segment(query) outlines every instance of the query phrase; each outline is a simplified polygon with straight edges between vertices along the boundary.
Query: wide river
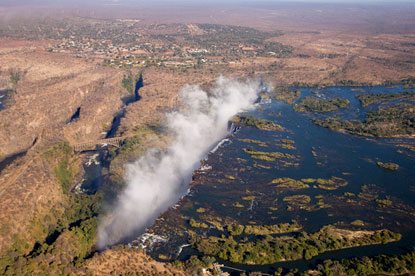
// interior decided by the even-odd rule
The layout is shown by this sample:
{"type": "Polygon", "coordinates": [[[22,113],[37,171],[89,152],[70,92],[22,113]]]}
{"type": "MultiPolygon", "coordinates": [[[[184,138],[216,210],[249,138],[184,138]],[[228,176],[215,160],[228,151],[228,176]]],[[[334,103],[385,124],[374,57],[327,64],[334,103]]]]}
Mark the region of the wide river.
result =
{"type": "Polygon", "coordinates": [[[348,99],[351,103],[348,108],[327,114],[311,114],[294,112],[292,105],[277,101],[260,105],[253,111],[246,115],[274,121],[284,127],[285,131],[266,131],[251,127],[243,127],[234,134],[228,137],[216,151],[208,155],[201,168],[194,173],[190,194],[180,201],[178,205],[162,215],[142,239],[149,252],[156,258],[161,254],[183,259],[198,252],[188,246],[182,246],[188,244],[186,229],[191,229],[188,222],[190,218],[202,221],[202,216],[229,217],[243,224],[253,223],[261,225],[295,221],[299,222],[307,232],[316,231],[325,225],[334,224],[350,229],[388,229],[402,233],[403,237],[400,242],[382,245],[342,250],[323,254],[309,261],[299,261],[273,265],[254,267],[225,263],[230,266],[241,268],[245,270],[269,272],[276,266],[307,268],[312,263],[325,258],[339,258],[386,253],[400,253],[415,249],[415,152],[399,146],[399,144],[415,145],[414,140],[402,139],[384,139],[368,138],[339,133],[317,126],[312,122],[312,118],[336,115],[348,119],[364,119],[366,112],[376,107],[363,108],[356,96],[365,93],[399,93],[407,90],[400,86],[378,87],[330,87],[321,89],[311,88],[300,88],[302,96],[313,95],[324,98],[342,97],[348,99]],[[347,181],[348,185],[331,191],[314,187],[298,190],[278,190],[271,180],[288,176],[293,179],[338,177],[347,181]],[[272,161],[253,159],[244,149],[259,151],[288,153],[296,157],[292,159],[272,161]],[[299,194],[309,196],[311,200],[307,208],[290,208],[283,199],[288,196],[299,194]],[[398,163],[400,167],[398,171],[389,171],[376,166],[378,161],[398,163]],[[375,200],[388,198],[392,201],[391,206],[381,207],[375,200]],[[286,140],[294,141],[292,148],[282,146],[286,140]],[[358,226],[350,223],[359,219],[365,224],[358,226]],[[324,206],[317,203],[324,200],[324,206]]]}

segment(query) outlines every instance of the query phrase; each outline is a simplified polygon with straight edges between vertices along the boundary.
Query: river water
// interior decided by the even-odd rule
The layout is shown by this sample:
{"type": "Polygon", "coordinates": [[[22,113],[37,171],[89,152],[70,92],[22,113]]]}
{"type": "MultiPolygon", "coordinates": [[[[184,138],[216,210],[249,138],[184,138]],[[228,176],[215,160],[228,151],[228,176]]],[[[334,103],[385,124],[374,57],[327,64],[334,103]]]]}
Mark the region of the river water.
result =
{"type": "Polygon", "coordinates": [[[415,153],[397,145],[402,143],[415,145],[414,140],[402,139],[382,139],[368,138],[339,133],[317,126],[312,121],[313,117],[336,116],[348,119],[363,119],[368,109],[362,107],[356,96],[363,93],[398,93],[404,91],[401,86],[356,87],[330,87],[321,89],[301,88],[302,97],[312,94],[324,98],[346,97],[351,104],[348,108],[323,115],[300,113],[295,112],[291,105],[276,101],[261,105],[255,110],[247,114],[259,118],[271,120],[283,126],[285,131],[267,131],[249,127],[243,127],[225,140],[217,150],[209,154],[200,169],[194,173],[190,193],[175,206],[160,217],[146,233],[158,237],[153,242],[146,240],[146,250],[156,258],[161,254],[166,255],[173,259],[184,259],[197,252],[189,246],[182,247],[188,243],[187,229],[191,229],[188,222],[191,217],[201,222],[207,216],[233,219],[241,224],[253,224],[264,225],[295,221],[299,222],[307,232],[313,232],[328,224],[333,224],[350,229],[381,229],[386,228],[403,234],[402,241],[390,244],[348,249],[323,254],[309,261],[300,261],[264,266],[247,266],[225,263],[249,271],[257,271],[270,272],[277,266],[306,268],[310,265],[324,258],[337,258],[386,253],[400,253],[415,249],[415,153]],[[286,177],[295,179],[340,177],[348,182],[347,186],[330,191],[315,187],[299,190],[278,190],[271,180],[286,177]],[[295,159],[289,160],[263,161],[254,159],[243,150],[248,148],[256,151],[279,152],[295,155],[295,159]],[[288,208],[287,202],[282,201],[284,197],[297,194],[306,195],[311,198],[310,208],[288,208]],[[398,163],[400,167],[398,171],[388,171],[377,166],[377,161],[398,163]],[[282,138],[294,141],[295,149],[281,148],[282,138]],[[380,207],[375,200],[389,198],[393,203],[388,207],[380,207]],[[352,226],[355,220],[364,221],[364,226],[352,226]],[[327,206],[320,208],[317,203],[321,197],[327,206]],[[354,199],[350,200],[344,193],[354,193],[354,199]],[[251,200],[243,200],[248,196],[255,197],[251,200]]]}
{"type": "MultiPolygon", "coordinates": [[[[108,146],[100,146],[95,150],[90,152],[84,153],[84,176],[82,181],[77,187],[78,191],[88,194],[92,194],[96,193],[106,180],[104,170],[108,171],[110,163],[108,159],[108,146]]],[[[112,138],[116,136],[121,123],[121,121],[125,114],[127,106],[133,103],[139,101],[141,97],[139,91],[144,85],[143,77],[141,75],[135,84],[135,88],[133,93],[122,98],[123,106],[115,115],[110,128],[104,138],[112,138]]],[[[74,117],[78,118],[80,109],[78,109],[71,120],[72,121],[74,117]]]]}
{"type": "Polygon", "coordinates": [[[5,101],[8,96],[9,93],[10,95],[10,90],[0,90],[0,111],[4,109],[5,109],[6,105],[5,107],[5,101]]]}

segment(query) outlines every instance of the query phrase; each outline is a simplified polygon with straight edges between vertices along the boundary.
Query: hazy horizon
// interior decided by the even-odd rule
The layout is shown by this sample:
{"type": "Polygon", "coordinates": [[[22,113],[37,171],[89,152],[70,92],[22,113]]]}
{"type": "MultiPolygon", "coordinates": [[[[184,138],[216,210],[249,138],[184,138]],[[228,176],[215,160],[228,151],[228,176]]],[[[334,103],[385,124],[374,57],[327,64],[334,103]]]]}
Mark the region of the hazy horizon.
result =
{"type": "Polygon", "coordinates": [[[143,0],[88,0],[84,1],[78,0],[73,1],[67,0],[51,1],[53,0],[37,0],[33,1],[25,0],[5,0],[0,2],[0,6],[9,6],[32,5],[45,5],[58,6],[63,5],[67,6],[76,5],[144,5],[170,4],[203,5],[239,4],[243,5],[250,4],[291,4],[355,4],[363,5],[368,4],[404,4],[415,3],[415,0],[401,0],[397,1],[387,0],[367,0],[363,1],[359,0],[262,0],[258,1],[250,0],[213,0],[208,3],[198,0],[155,0],[151,1],[143,0]]]}

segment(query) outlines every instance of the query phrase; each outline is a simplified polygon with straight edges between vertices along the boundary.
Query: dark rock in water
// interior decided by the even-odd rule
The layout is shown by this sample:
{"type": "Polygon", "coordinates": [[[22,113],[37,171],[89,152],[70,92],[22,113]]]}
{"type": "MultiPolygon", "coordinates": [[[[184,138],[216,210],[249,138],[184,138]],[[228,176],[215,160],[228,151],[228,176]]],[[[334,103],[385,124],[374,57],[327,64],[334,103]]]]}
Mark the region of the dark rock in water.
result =
{"type": "Polygon", "coordinates": [[[231,134],[235,134],[240,128],[241,127],[232,122],[229,122],[228,125],[228,130],[231,134]]]}

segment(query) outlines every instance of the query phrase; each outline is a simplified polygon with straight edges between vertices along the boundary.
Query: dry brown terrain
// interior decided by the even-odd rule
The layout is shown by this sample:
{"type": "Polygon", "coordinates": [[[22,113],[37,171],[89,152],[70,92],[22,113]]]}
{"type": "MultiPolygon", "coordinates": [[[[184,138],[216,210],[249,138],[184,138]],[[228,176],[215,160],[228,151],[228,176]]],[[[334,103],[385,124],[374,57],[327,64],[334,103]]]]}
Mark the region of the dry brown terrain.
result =
{"type": "Polygon", "coordinates": [[[97,254],[90,260],[86,262],[84,267],[88,276],[91,272],[94,275],[102,275],[119,274],[117,275],[134,274],[139,272],[145,275],[187,275],[182,271],[169,264],[160,263],[153,260],[144,253],[135,249],[121,248],[118,249],[110,250],[97,254]]]}
{"type": "Polygon", "coordinates": [[[142,98],[139,102],[135,102],[128,106],[126,116],[123,118],[121,128],[127,132],[133,130],[138,127],[156,122],[162,119],[164,113],[172,110],[177,107],[179,93],[185,85],[200,85],[212,83],[219,76],[220,72],[215,73],[202,70],[191,70],[183,72],[183,71],[171,69],[164,69],[150,68],[144,71],[144,87],[139,91],[142,98]]]}
{"type": "Polygon", "coordinates": [[[20,47],[16,48],[11,41],[2,41],[0,53],[1,70],[3,77],[3,87],[12,86],[5,81],[9,78],[8,72],[13,71],[21,72],[22,76],[13,95],[13,104],[0,114],[1,127],[0,140],[0,151],[4,156],[29,148],[36,138],[40,138],[43,135],[55,137],[64,137],[71,142],[80,142],[100,137],[102,131],[106,131],[115,111],[120,108],[121,104],[120,98],[123,92],[119,86],[123,72],[97,67],[94,62],[77,59],[64,54],[48,54],[41,43],[26,42],[26,47],[22,47],[25,42],[17,42],[20,47]],[[80,120],[71,125],[67,124],[71,117],[78,107],[82,107],[80,120]]]}
{"type": "Polygon", "coordinates": [[[415,69],[415,65],[413,61],[415,58],[415,47],[410,45],[415,39],[415,35],[393,35],[389,34],[381,35],[328,32],[318,33],[303,33],[288,33],[276,39],[277,41],[294,47],[296,53],[300,56],[296,58],[288,59],[282,62],[282,67],[279,73],[285,78],[291,77],[291,81],[295,79],[300,82],[312,82],[322,84],[330,84],[338,82],[342,80],[351,80],[358,83],[376,84],[380,84],[386,81],[398,81],[403,78],[413,76],[415,69]],[[300,55],[309,56],[305,58],[300,55]]]}
{"type": "Polygon", "coordinates": [[[11,106],[0,113],[0,158],[31,148],[28,154],[13,165],[0,172],[0,205],[2,220],[2,234],[0,244],[0,251],[4,252],[10,244],[15,234],[24,235],[19,237],[27,246],[26,250],[30,250],[35,240],[41,238],[45,233],[34,234],[30,228],[38,221],[42,221],[53,207],[58,214],[64,212],[61,206],[65,204],[61,189],[57,184],[50,164],[40,156],[44,150],[57,142],[66,140],[73,143],[99,138],[112,121],[113,115],[122,104],[120,98],[124,94],[118,85],[124,73],[105,68],[98,68],[94,63],[81,60],[62,54],[49,55],[44,48],[46,42],[34,42],[2,40],[0,52],[2,79],[2,87],[12,87],[8,79],[10,70],[21,72],[22,76],[12,97],[13,101],[11,106]],[[67,124],[77,107],[81,107],[81,118],[76,122],[67,124]]]}

